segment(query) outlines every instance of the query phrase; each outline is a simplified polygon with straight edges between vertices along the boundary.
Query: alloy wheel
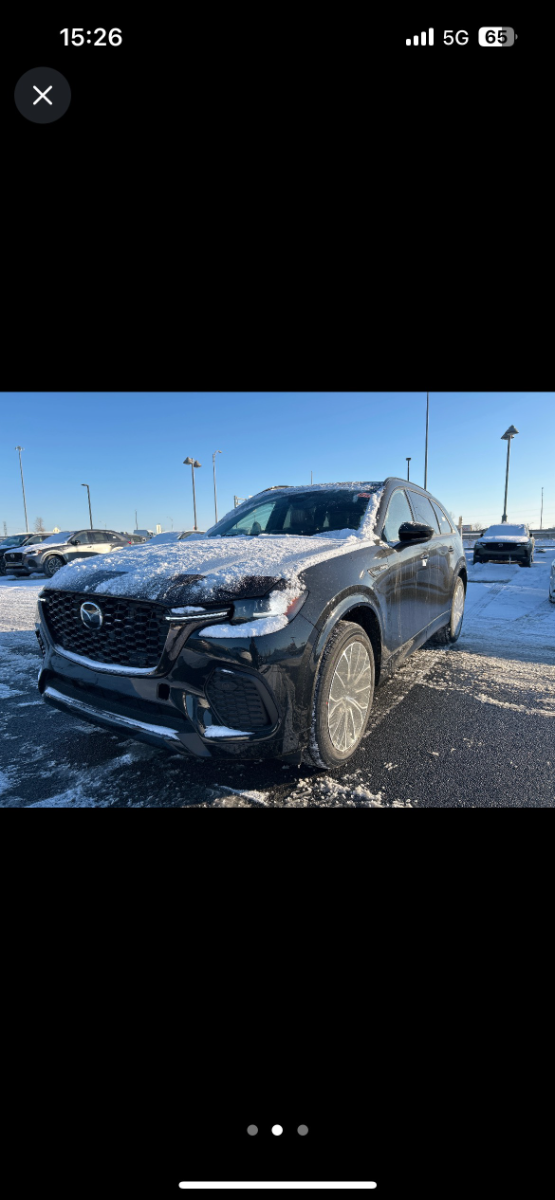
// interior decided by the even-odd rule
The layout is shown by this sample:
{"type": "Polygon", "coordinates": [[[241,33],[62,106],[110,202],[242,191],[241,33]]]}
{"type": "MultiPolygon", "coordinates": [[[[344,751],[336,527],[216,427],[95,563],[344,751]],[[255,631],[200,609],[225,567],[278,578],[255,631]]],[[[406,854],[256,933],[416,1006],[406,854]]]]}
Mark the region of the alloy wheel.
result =
{"type": "Polygon", "coordinates": [[[452,605],[452,636],[456,637],[460,629],[464,613],[465,593],[463,581],[459,578],[456,585],[452,605]]]}
{"type": "Polygon", "coordinates": [[[327,720],[330,739],[334,747],[341,752],[348,750],[358,741],[366,719],[372,692],[372,671],[369,656],[364,646],[359,642],[354,642],[346,647],[336,666],[329,691],[327,720]]]}

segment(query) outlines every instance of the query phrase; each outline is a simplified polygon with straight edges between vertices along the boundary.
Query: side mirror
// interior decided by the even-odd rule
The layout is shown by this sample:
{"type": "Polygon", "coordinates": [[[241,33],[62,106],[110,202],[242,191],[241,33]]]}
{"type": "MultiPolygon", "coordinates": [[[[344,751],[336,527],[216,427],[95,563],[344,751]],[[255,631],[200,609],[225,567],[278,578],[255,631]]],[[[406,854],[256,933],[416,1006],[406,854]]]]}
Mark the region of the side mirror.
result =
{"type": "Polygon", "coordinates": [[[399,538],[401,542],[412,542],[427,541],[434,535],[434,531],[432,527],[425,523],[405,522],[399,528],[399,538]]]}

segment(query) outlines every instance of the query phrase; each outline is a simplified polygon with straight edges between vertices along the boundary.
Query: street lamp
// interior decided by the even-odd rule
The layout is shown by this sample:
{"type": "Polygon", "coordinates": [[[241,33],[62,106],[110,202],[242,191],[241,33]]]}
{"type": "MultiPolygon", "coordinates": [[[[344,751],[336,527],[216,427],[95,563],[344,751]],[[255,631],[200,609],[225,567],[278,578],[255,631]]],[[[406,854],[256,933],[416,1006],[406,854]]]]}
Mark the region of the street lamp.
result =
{"type": "Polygon", "coordinates": [[[25,518],[26,532],[28,532],[28,521],[26,505],[26,501],[24,483],[21,456],[21,451],[25,449],[19,445],[14,448],[19,451],[19,458],[21,477],[23,496],[25,518]]]}
{"type": "Polygon", "coordinates": [[[218,521],[217,501],[216,482],[216,476],[215,459],[217,453],[223,453],[219,450],[212,454],[213,464],[214,493],[215,511],[215,516],[216,524],[218,521]]]}
{"type": "Polygon", "coordinates": [[[201,467],[201,463],[188,456],[185,460],[183,460],[184,465],[190,465],[192,472],[193,504],[194,508],[194,530],[196,531],[198,528],[197,524],[196,503],[194,469],[201,467]]]}
{"type": "Polygon", "coordinates": [[[407,457],[406,459],[407,463],[407,479],[409,482],[410,478],[410,465],[411,457],[407,457]]]}
{"type": "Polygon", "coordinates": [[[82,484],[81,486],[87,487],[88,496],[88,500],[90,519],[90,527],[92,530],[93,526],[92,513],[91,508],[90,493],[89,484],[82,484]]]}
{"type": "Polygon", "coordinates": [[[505,489],[504,510],[502,517],[502,523],[507,523],[507,506],[508,486],[509,474],[510,452],[511,440],[519,432],[512,424],[507,431],[502,435],[501,440],[507,440],[507,456],[506,479],[505,489]]]}

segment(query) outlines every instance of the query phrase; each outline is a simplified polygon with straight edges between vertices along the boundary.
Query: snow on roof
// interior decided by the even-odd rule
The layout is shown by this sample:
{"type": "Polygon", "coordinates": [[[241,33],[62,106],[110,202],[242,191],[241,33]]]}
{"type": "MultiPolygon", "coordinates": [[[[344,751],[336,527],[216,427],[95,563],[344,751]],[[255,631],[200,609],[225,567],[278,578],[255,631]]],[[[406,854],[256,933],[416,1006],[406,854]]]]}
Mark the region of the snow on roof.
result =
{"type": "MultiPolygon", "coordinates": [[[[379,541],[374,531],[383,485],[357,483],[340,486],[373,489],[359,530],[345,529],[308,536],[274,535],[245,536],[229,538],[219,536],[192,538],[166,545],[146,545],[139,556],[133,547],[124,547],[111,554],[100,555],[89,561],[71,563],[60,569],[44,587],[117,596],[123,595],[177,603],[176,588],[186,589],[188,599],[209,598],[227,588],[234,589],[247,577],[260,577],[268,580],[268,588],[273,579],[285,579],[296,585],[301,571],[322,561],[354,550],[363,540],[375,545],[379,541]]],[[[319,485],[323,488],[337,485],[319,485]]]]}

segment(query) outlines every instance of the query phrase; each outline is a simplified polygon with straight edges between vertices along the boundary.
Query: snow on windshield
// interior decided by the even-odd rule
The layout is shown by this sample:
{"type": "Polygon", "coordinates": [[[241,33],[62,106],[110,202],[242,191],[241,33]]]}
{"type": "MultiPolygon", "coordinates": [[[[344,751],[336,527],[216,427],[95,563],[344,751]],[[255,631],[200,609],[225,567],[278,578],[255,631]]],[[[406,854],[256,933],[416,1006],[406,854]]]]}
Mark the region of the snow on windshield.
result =
{"type": "Polygon", "coordinates": [[[499,537],[504,535],[511,536],[519,536],[528,538],[528,531],[525,525],[521,524],[502,524],[500,525],[492,525],[486,530],[484,536],[492,536],[499,537]]]}

